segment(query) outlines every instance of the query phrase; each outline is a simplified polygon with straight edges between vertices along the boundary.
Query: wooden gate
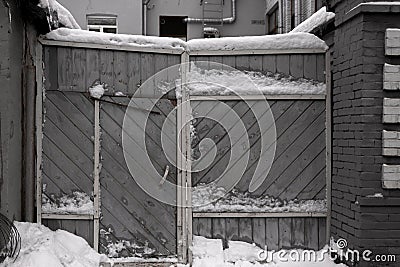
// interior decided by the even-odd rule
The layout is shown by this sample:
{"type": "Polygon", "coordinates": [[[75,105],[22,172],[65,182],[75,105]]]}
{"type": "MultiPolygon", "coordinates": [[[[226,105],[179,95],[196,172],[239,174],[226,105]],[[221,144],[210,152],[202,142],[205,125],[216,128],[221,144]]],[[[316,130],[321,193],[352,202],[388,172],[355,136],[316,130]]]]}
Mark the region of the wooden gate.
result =
{"type": "MultiPolygon", "coordinates": [[[[61,228],[80,235],[101,252],[113,257],[130,256],[148,257],[153,256],[172,256],[177,254],[177,208],[157,200],[144,191],[132,176],[124,158],[122,135],[122,129],[126,112],[134,121],[137,116],[146,111],[131,109],[127,112],[130,99],[145,81],[160,70],[180,63],[180,54],[175,51],[171,53],[148,51],[121,51],[104,48],[70,47],[50,42],[42,46],[44,67],[43,94],[37,94],[44,106],[38,114],[38,119],[43,122],[43,139],[39,138],[38,151],[42,152],[38,159],[41,164],[38,169],[38,200],[45,204],[38,206],[38,219],[53,229],[61,228]],[[106,90],[105,95],[100,100],[92,98],[87,90],[96,83],[103,83],[106,90]],[[72,209],[82,204],[84,209],[72,209]]],[[[164,175],[166,166],[170,166],[166,179],[176,183],[178,173],[162,152],[161,141],[161,127],[167,116],[174,108],[175,100],[173,95],[171,99],[158,99],[149,115],[149,119],[145,130],[148,155],[160,176],[164,175]]],[[[147,91],[137,96],[144,101],[154,101],[160,92],[156,91],[147,91]]],[[[130,138],[135,139],[137,133],[132,132],[130,138]]],[[[137,155],[142,156],[143,151],[134,151],[137,155]]],[[[149,166],[140,166],[145,169],[149,166]]]]}

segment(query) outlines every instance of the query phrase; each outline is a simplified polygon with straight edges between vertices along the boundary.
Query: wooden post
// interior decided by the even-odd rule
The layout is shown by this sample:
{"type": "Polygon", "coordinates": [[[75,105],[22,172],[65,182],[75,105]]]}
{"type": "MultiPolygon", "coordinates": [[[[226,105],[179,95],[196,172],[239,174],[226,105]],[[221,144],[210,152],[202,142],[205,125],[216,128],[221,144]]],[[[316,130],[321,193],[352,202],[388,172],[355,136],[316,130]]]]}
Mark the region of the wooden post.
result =
{"type": "Polygon", "coordinates": [[[42,222],[41,216],[42,212],[41,206],[42,202],[42,141],[43,133],[42,135],[43,119],[43,111],[42,107],[43,103],[43,77],[42,46],[40,43],[38,43],[36,53],[36,81],[37,85],[36,104],[36,158],[36,211],[37,221],[40,225],[42,222]]]}
{"type": "Polygon", "coordinates": [[[98,252],[99,250],[99,230],[100,208],[100,182],[99,178],[100,172],[100,101],[95,99],[94,128],[94,218],[94,241],[93,245],[95,250],[98,252]]]}
{"type": "Polygon", "coordinates": [[[332,91],[331,76],[331,59],[330,54],[331,52],[330,49],[326,52],[325,62],[326,60],[326,187],[327,209],[326,230],[327,240],[328,243],[330,238],[331,232],[330,234],[331,224],[331,201],[332,203],[331,196],[332,170],[332,112],[332,94],[331,89],[332,91]]]}

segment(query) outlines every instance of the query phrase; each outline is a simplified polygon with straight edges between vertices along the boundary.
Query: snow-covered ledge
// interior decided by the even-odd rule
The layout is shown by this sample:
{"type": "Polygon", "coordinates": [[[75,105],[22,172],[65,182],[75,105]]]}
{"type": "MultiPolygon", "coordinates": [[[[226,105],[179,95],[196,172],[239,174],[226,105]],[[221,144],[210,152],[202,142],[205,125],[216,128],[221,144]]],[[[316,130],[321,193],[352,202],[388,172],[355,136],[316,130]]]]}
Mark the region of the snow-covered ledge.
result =
{"type": "Polygon", "coordinates": [[[328,48],[324,41],[312,34],[308,33],[294,33],[274,35],[235,37],[230,37],[211,39],[195,39],[185,42],[179,39],[175,38],[148,36],[91,32],[84,30],[62,28],[52,31],[41,38],[41,44],[54,45],[66,44],[69,46],[123,50],[147,50],[151,49],[156,50],[163,50],[178,53],[188,52],[191,55],[199,55],[204,54],[208,55],[217,54],[221,55],[225,54],[229,55],[242,54],[271,54],[304,53],[324,53],[328,48]]]}

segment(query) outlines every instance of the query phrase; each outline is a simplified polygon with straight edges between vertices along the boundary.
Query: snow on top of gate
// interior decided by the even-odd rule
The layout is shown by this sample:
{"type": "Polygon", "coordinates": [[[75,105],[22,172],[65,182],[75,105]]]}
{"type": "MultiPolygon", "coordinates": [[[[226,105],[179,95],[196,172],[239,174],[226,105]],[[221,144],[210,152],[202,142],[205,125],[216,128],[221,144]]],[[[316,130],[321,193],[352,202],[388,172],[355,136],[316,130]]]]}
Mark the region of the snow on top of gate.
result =
{"type": "Polygon", "coordinates": [[[194,39],[187,42],[188,51],[229,51],[252,50],[285,50],[308,49],[326,50],[328,48],[324,41],[312,34],[306,33],[290,33],[286,34],[269,35],[259,36],[230,37],[207,39],[194,39]]]}
{"type": "Polygon", "coordinates": [[[231,51],[254,50],[293,50],[308,49],[325,50],[328,48],[324,41],[312,34],[306,33],[295,33],[272,35],[256,36],[234,37],[230,37],[207,39],[194,39],[186,42],[176,38],[149,36],[121,34],[102,33],[76,29],[60,28],[45,35],[45,39],[52,40],[70,42],[86,43],[106,45],[113,45],[133,47],[144,47],[156,49],[170,49],[189,52],[202,51],[231,51]]]}
{"type": "Polygon", "coordinates": [[[177,38],[161,37],[147,36],[137,35],[119,34],[105,33],[95,32],[83,30],[60,28],[49,33],[45,35],[45,38],[49,40],[84,43],[88,43],[104,45],[113,45],[133,47],[143,47],[159,49],[169,49],[178,50],[183,52],[186,46],[185,42],[177,38]]]}

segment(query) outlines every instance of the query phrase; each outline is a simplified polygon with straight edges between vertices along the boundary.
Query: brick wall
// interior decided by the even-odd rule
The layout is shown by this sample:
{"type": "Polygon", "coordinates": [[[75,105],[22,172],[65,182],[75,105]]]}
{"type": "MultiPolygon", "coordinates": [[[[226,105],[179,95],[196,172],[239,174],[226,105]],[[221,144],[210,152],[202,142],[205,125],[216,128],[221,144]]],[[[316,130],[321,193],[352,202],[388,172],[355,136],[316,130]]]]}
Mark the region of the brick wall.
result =
{"type": "MultiPolygon", "coordinates": [[[[400,13],[389,9],[385,12],[365,11],[347,13],[353,7],[357,5],[362,1],[337,1],[330,6],[336,12],[336,26],[333,49],[332,68],[333,86],[332,90],[333,112],[333,127],[332,198],[332,210],[331,233],[336,238],[346,238],[351,248],[364,249],[369,249],[376,253],[388,254],[392,253],[400,255],[400,190],[387,189],[382,187],[382,165],[400,163],[397,158],[383,156],[382,144],[382,131],[400,130],[396,126],[383,124],[383,99],[399,93],[393,92],[385,93],[383,89],[383,71],[385,62],[400,64],[394,59],[385,57],[385,28],[400,28],[400,13]]],[[[381,264],[363,262],[358,266],[386,266],[381,264]]],[[[394,110],[384,110],[388,112],[394,110]]]]}

